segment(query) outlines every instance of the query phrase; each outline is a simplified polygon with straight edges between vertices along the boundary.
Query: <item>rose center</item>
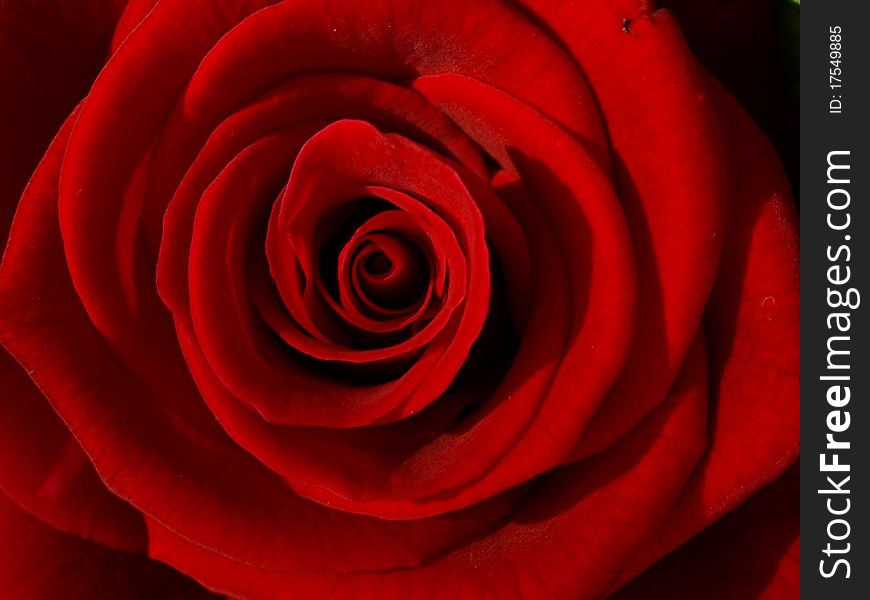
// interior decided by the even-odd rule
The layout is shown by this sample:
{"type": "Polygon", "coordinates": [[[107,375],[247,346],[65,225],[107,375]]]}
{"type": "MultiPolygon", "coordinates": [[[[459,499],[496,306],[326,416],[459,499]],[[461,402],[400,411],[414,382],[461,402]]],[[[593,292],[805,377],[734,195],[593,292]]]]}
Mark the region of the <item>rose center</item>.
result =
{"type": "Polygon", "coordinates": [[[393,264],[388,255],[380,251],[370,255],[363,263],[363,267],[366,274],[374,277],[383,276],[387,276],[393,268],[393,264]]]}
{"type": "Polygon", "coordinates": [[[403,310],[416,305],[424,295],[431,275],[429,262],[416,244],[402,236],[385,233],[372,233],[359,239],[354,253],[355,257],[350,268],[350,282],[353,292],[365,304],[374,305],[391,310],[403,310]]]}

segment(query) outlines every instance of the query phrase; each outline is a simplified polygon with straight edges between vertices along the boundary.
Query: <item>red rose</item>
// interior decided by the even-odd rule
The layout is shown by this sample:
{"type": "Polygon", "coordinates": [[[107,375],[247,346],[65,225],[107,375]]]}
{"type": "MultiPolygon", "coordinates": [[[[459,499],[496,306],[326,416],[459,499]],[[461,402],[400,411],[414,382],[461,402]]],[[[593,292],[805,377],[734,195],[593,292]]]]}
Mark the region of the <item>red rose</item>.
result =
{"type": "Polygon", "coordinates": [[[775,150],[726,91],[697,64],[671,14],[637,0],[287,1],[142,0],[63,3],[33,0],[0,8],[3,68],[17,84],[5,90],[0,115],[6,161],[2,190],[5,211],[18,203],[0,272],[0,339],[12,358],[3,355],[0,484],[11,500],[0,503],[0,581],[23,597],[208,595],[178,571],[216,592],[242,598],[797,598],[797,497],[793,464],[798,454],[798,300],[796,214],[775,150]],[[81,96],[15,201],[49,128],[81,96]]]}

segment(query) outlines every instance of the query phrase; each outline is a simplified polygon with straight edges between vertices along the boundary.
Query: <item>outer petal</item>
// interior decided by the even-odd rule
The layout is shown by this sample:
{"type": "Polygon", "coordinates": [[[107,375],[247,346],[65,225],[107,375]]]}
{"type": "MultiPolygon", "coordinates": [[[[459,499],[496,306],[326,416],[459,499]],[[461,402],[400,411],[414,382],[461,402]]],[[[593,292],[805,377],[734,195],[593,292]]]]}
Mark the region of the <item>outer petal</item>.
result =
{"type": "MultiPolygon", "coordinates": [[[[4,246],[11,222],[24,186],[63,120],[86,93],[106,59],[112,33],[127,0],[21,0],[0,5],[0,77],[5,91],[0,96],[0,245],[4,246]]],[[[21,504],[55,526],[122,549],[144,548],[145,534],[141,516],[107,491],[80,448],[23,368],[0,346],[0,388],[5,394],[0,409],[0,488],[21,504]]],[[[56,154],[65,148],[68,132],[62,134],[56,154]]],[[[34,181],[32,189],[43,185],[34,181]]]]}
{"type": "Polygon", "coordinates": [[[626,559],[652,530],[682,484],[703,447],[706,400],[706,368],[702,341],[698,339],[668,399],[635,431],[603,455],[554,472],[539,480],[533,492],[510,518],[479,539],[416,568],[348,573],[260,569],[224,558],[205,547],[192,543],[154,522],[149,522],[151,554],[204,582],[208,587],[234,595],[269,599],[416,600],[439,598],[462,600],[524,600],[528,599],[569,600],[600,598],[626,559]]]}
{"type": "Polygon", "coordinates": [[[4,397],[0,405],[0,489],[29,511],[61,530],[100,542],[110,547],[131,551],[145,550],[146,534],[141,514],[109,492],[97,475],[83,451],[41,393],[14,359],[4,351],[0,356],[0,384],[4,397]]]}
{"type": "Polygon", "coordinates": [[[686,544],[612,596],[612,600],[740,600],[792,600],[799,597],[799,482],[797,470],[793,468],[712,527],[686,544]]]}
{"type": "Polygon", "coordinates": [[[111,550],[99,545],[57,531],[24,512],[0,493],[0,586],[4,598],[15,600],[53,600],[59,598],[70,600],[111,599],[150,600],[157,598],[168,600],[205,600],[217,598],[189,579],[167,567],[140,555],[111,550]]]}
{"type": "Polygon", "coordinates": [[[731,97],[712,79],[708,80],[721,122],[730,171],[728,215],[721,265],[703,324],[710,347],[712,390],[710,448],[659,531],[622,577],[624,582],[744,501],[760,488],[779,476],[797,457],[799,450],[799,299],[797,220],[787,181],[771,145],[731,97]]]}
{"type": "Polygon", "coordinates": [[[515,0],[568,48],[588,79],[605,122],[616,164],[616,185],[631,233],[637,264],[638,288],[637,335],[621,376],[587,428],[574,453],[574,460],[597,453],[624,435],[652,408],[664,398],[696,333],[713,280],[721,239],[723,196],[721,152],[711,108],[694,60],[673,17],[665,11],[652,12],[651,3],[641,0],[614,0],[594,2],[575,0],[515,0]]]}
{"type": "MultiPolygon", "coordinates": [[[[21,366],[0,346],[0,388],[5,393],[0,406],[0,488],[30,511],[62,530],[126,550],[142,550],[145,544],[144,524],[140,513],[108,492],[74,438],[21,366]]],[[[16,231],[23,229],[34,220],[33,200],[56,198],[57,175],[75,112],[58,134],[24,194],[21,208],[16,217],[16,231]]],[[[40,278],[47,275],[36,267],[37,261],[28,269],[33,253],[28,246],[23,256],[13,250],[7,253],[9,263],[19,260],[25,277],[40,278]]],[[[14,322],[4,302],[0,300],[1,327],[0,340],[14,322]]]]}

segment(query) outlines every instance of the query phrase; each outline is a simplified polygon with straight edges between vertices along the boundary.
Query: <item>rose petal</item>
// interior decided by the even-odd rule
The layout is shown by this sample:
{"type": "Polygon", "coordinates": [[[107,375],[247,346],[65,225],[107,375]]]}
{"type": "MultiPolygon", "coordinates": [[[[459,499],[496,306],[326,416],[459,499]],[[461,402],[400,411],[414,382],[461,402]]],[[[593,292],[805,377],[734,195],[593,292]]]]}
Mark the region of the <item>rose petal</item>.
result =
{"type": "MultiPolygon", "coordinates": [[[[0,409],[0,488],[28,510],[59,529],[124,550],[143,550],[146,542],[143,518],[139,513],[107,490],[78,444],[41,392],[28,377],[28,373],[0,346],[0,382],[5,393],[0,409]]],[[[0,309],[4,316],[2,337],[9,331],[14,332],[15,319],[10,317],[7,325],[5,300],[10,292],[7,264],[18,262],[21,272],[16,287],[24,283],[21,279],[33,281],[46,276],[33,263],[29,237],[19,235],[41,217],[33,211],[33,204],[57,197],[57,173],[77,112],[73,112],[52,143],[25,191],[16,219],[9,249],[4,258],[1,280],[4,294],[0,309]],[[19,252],[24,244],[24,256],[19,252]]],[[[30,304],[30,310],[38,311],[41,298],[30,304]]]]}
{"type": "Polygon", "coordinates": [[[706,527],[781,474],[796,458],[799,451],[799,278],[797,218],[786,177],[768,140],[713,78],[708,83],[721,122],[729,169],[728,208],[721,264],[703,325],[710,343],[712,391],[710,447],[658,533],[623,576],[623,582],[706,527]]]}
{"type": "Polygon", "coordinates": [[[4,350],[0,348],[0,386],[4,391],[4,398],[0,405],[0,490],[33,514],[60,530],[118,549],[129,551],[145,551],[146,534],[141,514],[108,491],[79,445],[19,364],[4,350]]]}
{"type": "Polygon", "coordinates": [[[126,5],[119,19],[113,36],[110,54],[114,54],[117,49],[153,9],[160,0],[126,0],[126,5]]]}
{"type": "Polygon", "coordinates": [[[697,599],[724,600],[751,598],[759,600],[790,600],[799,597],[800,582],[799,533],[799,482],[797,469],[791,469],[720,521],[682,546],[609,598],[616,600],[693,600],[697,599]]]}
{"type": "Polygon", "coordinates": [[[186,577],[167,566],[151,560],[142,555],[111,550],[103,546],[57,531],[23,511],[0,493],[0,585],[5,597],[35,600],[62,598],[72,600],[89,600],[97,598],[128,598],[132,600],[149,600],[155,598],[170,600],[205,600],[217,598],[186,577]]]}
{"type": "Polygon", "coordinates": [[[275,598],[320,597],[415,600],[435,597],[513,600],[540,598],[559,600],[600,597],[630,554],[653,528],[689,474],[704,445],[706,378],[703,344],[700,339],[671,395],[638,429],[603,455],[547,475],[531,498],[499,527],[480,539],[413,569],[350,573],[327,570],[316,572],[265,570],[223,558],[201,545],[192,543],[156,523],[149,522],[151,553],[224,593],[275,598]]]}
{"type": "MultiPolygon", "coordinates": [[[[542,323],[528,327],[521,351],[533,348],[532,357],[518,354],[502,390],[508,392],[509,401],[503,403],[500,392],[490,399],[472,427],[446,451],[433,444],[421,458],[438,449],[440,456],[428,462],[444,467],[440,491],[426,502],[426,510],[449,510],[514,485],[553,467],[564,459],[592,412],[597,408],[622,363],[631,331],[634,297],[631,249],[622,215],[607,178],[594,159],[563,130],[526,105],[490,87],[454,74],[418,78],[414,87],[453,118],[463,129],[507,169],[509,185],[519,176],[528,193],[513,194],[517,208],[527,205],[518,221],[532,224],[541,220],[538,230],[551,228],[556,254],[563,258],[571,286],[563,292],[542,291],[541,285],[553,285],[561,276],[554,270],[535,285],[537,295],[532,308],[546,310],[543,320],[547,327],[554,326],[570,337],[566,350],[555,343],[561,336],[546,334],[546,350],[538,346],[542,323]],[[531,367],[537,376],[546,377],[546,395],[518,393],[513,378],[531,367]],[[570,316],[569,324],[555,324],[555,320],[570,316]],[[560,300],[568,300],[564,315],[559,305],[560,300]],[[559,146],[558,161],[549,151],[559,146]],[[463,456],[461,465],[452,462],[463,456]],[[485,446],[472,450],[470,444],[485,446]]],[[[554,269],[553,259],[541,250],[534,256],[536,244],[528,243],[534,259],[554,269]]],[[[399,501],[383,512],[406,514],[399,501]]],[[[544,242],[539,232],[534,234],[542,249],[553,241],[544,242]]],[[[539,276],[545,267],[538,263],[539,276]]]]}
{"type": "Polygon", "coordinates": [[[665,11],[652,12],[651,3],[644,0],[612,0],[604,3],[555,0],[516,0],[566,46],[587,76],[601,110],[617,166],[617,192],[626,214],[637,264],[639,298],[636,339],[622,375],[580,440],[572,459],[595,454],[629,431],[645,413],[663,399],[695,335],[714,278],[721,240],[724,184],[721,151],[710,102],[694,60],[673,17],[665,11]]]}

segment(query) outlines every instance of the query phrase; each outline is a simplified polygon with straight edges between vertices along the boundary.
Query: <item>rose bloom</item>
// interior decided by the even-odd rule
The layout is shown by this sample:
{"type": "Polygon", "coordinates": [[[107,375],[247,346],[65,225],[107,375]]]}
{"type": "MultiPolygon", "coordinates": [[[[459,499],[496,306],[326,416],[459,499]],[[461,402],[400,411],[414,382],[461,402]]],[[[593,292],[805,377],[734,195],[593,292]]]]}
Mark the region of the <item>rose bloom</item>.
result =
{"type": "Polygon", "coordinates": [[[0,273],[0,411],[0,584],[4,598],[116,598],[387,599],[797,598],[798,250],[794,202],[774,147],[685,42],[706,39],[696,28],[684,34],[673,12],[636,0],[21,0],[0,4],[0,198],[5,252],[0,273]]]}

